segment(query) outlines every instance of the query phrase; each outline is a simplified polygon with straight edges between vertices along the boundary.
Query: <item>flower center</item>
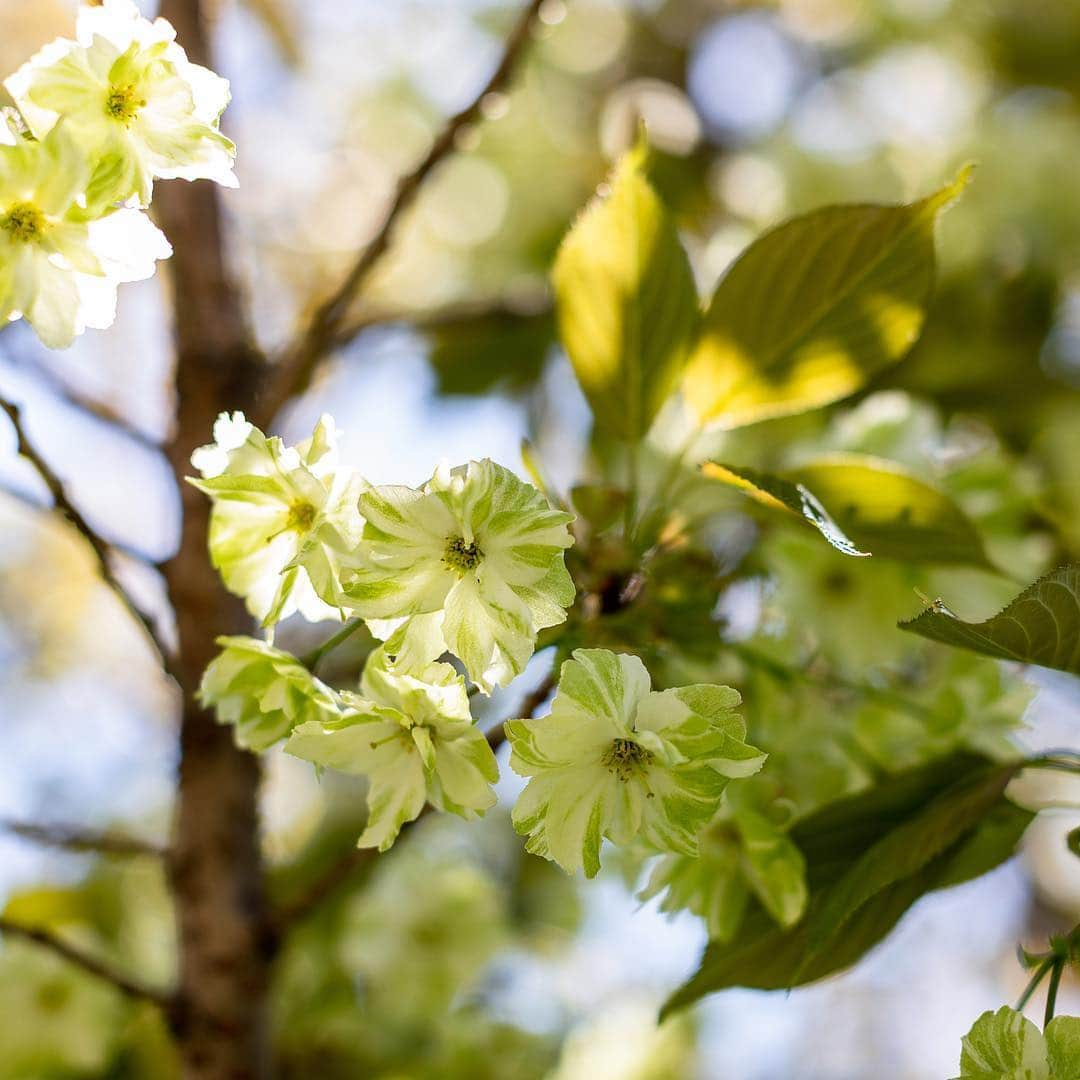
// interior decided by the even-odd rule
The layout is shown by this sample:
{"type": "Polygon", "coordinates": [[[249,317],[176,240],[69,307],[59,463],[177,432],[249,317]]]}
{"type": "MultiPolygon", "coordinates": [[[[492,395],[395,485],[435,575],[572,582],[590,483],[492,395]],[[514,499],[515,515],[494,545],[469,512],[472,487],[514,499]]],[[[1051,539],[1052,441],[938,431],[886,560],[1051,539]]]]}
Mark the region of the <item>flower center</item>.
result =
{"type": "Polygon", "coordinates": [[[14,241],[26,243],[36,240],[43,234],[45,225],[45,217],[37,207],[27,201],[15,204],[8,209],[7,213],[0,217],[0,228],[7,232],[14,241]]]}
{"type": "Polygon", "coordinates": [[[286,531],[305,532],[311,528],[317,513],[316,509],[312,504],[302,501],[291,503],[285,527],[286,531]]]}
{"type": "Polygon", "coordinates": [[[134,85],[112,86],[106,96],[105,111],[108,116],[120,123],[127,125],[135,118],[141,108],[147,104],[146,100],[138,97],[134,85]]]}
{"type": "Polygon", "coordinates": [[[653,756],[651,752],[632,740],[621,738],[616,738],[601,759],[601,764],[622,781],[627,781],[635,775],[644,771],[651,761],[653,756]]]}
{"type": "Polygon", "coordinates": [[[443,556],[443,562],[450,568],[461,574],[476,569],[483,557],[483,553],[475,543],[466,543],[463,537],[458,536],[449,538],[443,556]]]}

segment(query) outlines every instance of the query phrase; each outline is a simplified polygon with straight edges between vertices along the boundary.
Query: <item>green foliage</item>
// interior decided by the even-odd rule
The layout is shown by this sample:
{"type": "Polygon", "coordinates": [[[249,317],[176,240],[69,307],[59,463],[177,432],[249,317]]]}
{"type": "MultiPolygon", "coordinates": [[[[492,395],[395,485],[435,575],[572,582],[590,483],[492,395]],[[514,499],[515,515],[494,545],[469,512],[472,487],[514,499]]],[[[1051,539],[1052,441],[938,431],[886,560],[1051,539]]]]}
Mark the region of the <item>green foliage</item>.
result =
{"type": "Polygon", "coordinates": [[[822,209],[785,223],[753,243],[724,276],[706,312],[702,333],[688,367],[684,393],[699,418],[732,427],[819,407],[855,392],[881,369],[901,359],[915,341],[923,325],[934,276],[933,224],[939,212],[959,195],[969,180],[967,169],[949,185],[921,201],[905,206],[841,206],[822,209]]]}
{"type": "Polygon", "coordinates": [[[739,467],[707,462],[703,467],[703,473],[710,478],[735,488],[765,507],[788,511],[809,523],[834,547],[845,554],[855,556],[868,556],[870,552],[860,550],[836,523],[812,491],[800,483],[745,467],[739,467]]]}
{"type": "Polygon", "coordinates": [[[868,792],[831,804],[797,824],[789,834],[806,859],[810,898],[805,918],[791,930],[780,930],[762,909],[750,912],[736,942],[730,946],[710,944],[695,975],[666,1003],[665,1012],[681,1008],[710,992],[734,986],[779,990],[812,982],[853,963],[889,932],[910,905],[928,891],[956,884],[987,871],[1011,855],[1031,816],[1006,802],[1001,792],[1017,766],[998,766],[972,755],[958,755],[890,777],[868,792]],[[951,813],[959,808],[960,818],[953,823],[951,813]]]}
{"type": "Polygon", "coordinates": [[[1034,664],[1080,674],[1080,567],[1071,565],[1058,568],[1024,590],[1000,613],[980,623],[962,621],[939,601],[912,620],[900,623],[900,628],[946,644],[1002,659],[1034,664]]]}
{"type": "Polygon", "coordinates": [[[690,267],[672,220],[646,176],[647,147],[643,141],[620,161],[609,183],[609,190],[586,209],[564,240],[555,261],[553,273],[559,334],[601,429],[631,443],[643,437],[683,370],[698,322],[698,300],[690,267]]]}

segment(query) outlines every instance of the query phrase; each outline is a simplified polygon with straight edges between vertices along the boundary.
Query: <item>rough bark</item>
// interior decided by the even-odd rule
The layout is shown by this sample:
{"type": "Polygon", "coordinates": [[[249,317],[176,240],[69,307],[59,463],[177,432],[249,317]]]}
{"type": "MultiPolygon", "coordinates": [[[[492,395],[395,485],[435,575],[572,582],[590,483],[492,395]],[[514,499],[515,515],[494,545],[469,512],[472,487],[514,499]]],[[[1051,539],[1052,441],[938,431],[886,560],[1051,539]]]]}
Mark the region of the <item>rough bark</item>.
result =
{"type": "MultiPolygon", "coordinates": [[[[154,206],[175,250],[170,266],[174,300],[177,408],[176,427],[167,449],[182,501],[183,523],[179,549],[164,570],[176,618],[179,647],[177,674],[183,694],[175,833],[171,871],[177,909],[180,965],[176,1027],[185,1080],[245,1080],[268,1075],[264,1017],[269,957],[262,937],[266,923],[257,808],[258,758],[235,749],[230,731],[219,726],[194,698],[202,671],[216,651],[214,640],[221,633],[250,632],[250,622],[241,603],[225,591],[205,554],[209,501],[184,482],[192,449],[208,441],[214,417],[224,409],[251,409],[263,368],[247,328],[241,296],[225,262],[217,188],[210,184],[176,182],[159,186],[154,206]]],[[[196,62],[210,65],[207,31],[199,0],[163,0],[162,13],[177,28],[179,40],[196,62]]]]}

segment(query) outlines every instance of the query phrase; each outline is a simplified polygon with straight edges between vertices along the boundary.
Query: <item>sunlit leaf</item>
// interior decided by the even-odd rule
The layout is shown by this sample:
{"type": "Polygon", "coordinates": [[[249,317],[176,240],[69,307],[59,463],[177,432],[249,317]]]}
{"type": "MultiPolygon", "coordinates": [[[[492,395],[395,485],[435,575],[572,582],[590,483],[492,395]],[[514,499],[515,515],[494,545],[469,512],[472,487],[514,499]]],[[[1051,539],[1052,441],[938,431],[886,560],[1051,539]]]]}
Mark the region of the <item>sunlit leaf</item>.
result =
{"type": "Polygon", "coordinates": [[[916,562],[969,564],[993,570],[975,526],[951,498],[894,463],[877,458],[848,455],[836,455],[803,465],[793,473],[827,508],[833,519],[858,546],[878,556],[916,562]]]}
{"type": "Polygon", "coordinates": [[[763,506],[793,513],[802,518],[819,531],[830,544],[843,553],[854,556],[868,556],[870,552],[860,550],[833,519],[810,490],[803,484],[745,467],[731,466],[708,462],[701,467],[704,475],[737,489],[763,506]]]}
{"type": "Polygon", "coordinates": [[[752,244],[721,281],[706,314],[703,331],[688,368],[684,391],[699,418],[732,427],[815,408],[853,393],[876,372],[902,358],[921,332],[935,271],[933,228],[938,212],[955,199],[967,183],[971,172],[967,168],[950,184],[922,201],[900,206],[858,205],[828,207],[786,222],[752,244]]]}
{"type": "Polygon", "coordinates": [[[975,755],[961,754],[891,776],[870,791],[831,804],[797,824],[790,835],[805,857],[811,898],[806,917],[792,929],[782,931],[760,906],[750,911],[733,946],[710,943],[695,974],[664,1006],[665,1014],[690,1004],[709,993],[736,986],[763,989],[784,989],[809,983],[853,964],[892,929],[907,909],[926,892],[956,884],[984,874],[1010,856],[1033,815],[1007,802],[999,793],[973,824],[974,813],[946,846],[912,861],[879,889],[852,911],[842,930],[817,950],[812,947],[811,931],[844,883],[849,872],[876,846],[917,819],[928,803],[949,790],[979,782],[1001,767],[975,755]]]}
{"type": "Polygon", "coordinates": [[[939,600],[915,618],[898,624],[900,628],[946,644],[998,658],[1039,665],[1080,675],[1080,565],[1065,565],[1054,570],[1027,588],[999,613],[986,621],[975,623],[962,621],[939,600]]]}
{"type": "Polygon", "coordinates": [[[553,273],[559,334],[601,430],[631,442],[642,437],[683,371],[699,319],[698,300],[689,263],[670,215],[645,176],[646,147],[641,143],[621,160],[610,182],[610,190],[589,205],[564,239],[556,258],[553,273]]]}

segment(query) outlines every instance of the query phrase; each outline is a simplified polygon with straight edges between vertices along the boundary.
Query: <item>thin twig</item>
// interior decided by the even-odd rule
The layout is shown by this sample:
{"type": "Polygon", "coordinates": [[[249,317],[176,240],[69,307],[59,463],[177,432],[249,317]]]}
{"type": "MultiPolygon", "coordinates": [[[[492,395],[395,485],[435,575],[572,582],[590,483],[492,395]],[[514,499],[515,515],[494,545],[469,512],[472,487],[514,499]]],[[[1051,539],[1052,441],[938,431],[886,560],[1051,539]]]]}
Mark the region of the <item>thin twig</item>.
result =
{"type": "Polygon", "coordinates": [[[354,634],[363,628],[366,624],[359,617],[349,621],[338,631],[312,650],[299,658],[301,664],[313,673],[325,655],[332,651],[354,634]]]}
{"type": "Polygon", "coordinates": [[[121,436],[136,442],[143,447],[157,453],[161,452],[161,445],[146,432],[135,426],[106,403],[71,386],[52,370],[40,364],[29,366],[17,364],[16,369],[21,373],[28,372],[31,378],[67,406],[83,414],[89,419],[108,427],[121,436]]]}
{"type": "Polygon", "coordinates": [[[14,834],[24,839],[44,846],[77,852],[86,852],[122,856],[151,856],[163,859],[167,854],[167,847],[134,837],[116,833],[96,831],[73,825],[49,824],[4,820],[0,824],[0,830],[14,834]]]}
{"type": "Polygon", "coordinates": [[[10,419],[16,433],[18,453],[28,460],[46,485],[53,500],[55,509],[66,517],[87,542],[97,558],[102,578],[134,619],[141,625],[167,672],[172,673],[171,652],[149,615],[142,611],[115,575],[110,562],[110,546],[95,530],[69,498],[63,483],[48,463],[44,460],[30,441],[22,423],[19,406],[0,396],[0,407],[10,419]]]}
{"type": "Polygon", "coordinates": [[[279,362],[277,376],[272,380],[260,405],[258,418],[265,427],[289,398],[307,388],[321,359],[332,346],[344,344],[341,332],[351,306],[374,268],[390,246],[395,228],[403,212],[411,207],[429,174],[451,153],[462,130],[480,117],[484,100],[506,86],[527,43],[543,0],[530,0],[506,40],[501,60],[491,76],[470,104],[449,119],[420,164],[398,182],[395,195],[376,235],[359,255],[338,287],[316,310],[295,344],[279,362]]]}
{"type": "MultiPolygon", "coordinates": [[[[285,934],[296,924],[302,921],[331,897],[363,867],[371,863],[379,854],[372,848],[351,848],[321,875],[294,901],[281,907],[273,920],[272,939],[280,942],[285,934]]],[[[511,713],[511,718],[529,718],[547,699],[555,685],[556,673],[553,669],[534,690],[525,695],[515,711],[511,713]]],[[[488,732],[487,740],[494,751],[505,741],[505,727],[501,722],[488,732]]],[[[432,810],[430,804],[426,804],[418,817],[403,826],[397,842],[400,843],[405,833],[432,810]]]]}
{"type": "Polygon", "coordinates": [[[84,952],[79,948],[43,929],[20,924],[0,915],[0,934],[10,937],[17,937],[37,944],[49,950],[90,974],[111,984],[121,992],[132,999],[150,1002],[168,1011],[172,1009],[175,1000],[170,993],[144,984],[112,968],[109,964],[84,952]]]}
{"type": "Polygon", "coordinates": [[[430,311],[377,309],[364,314],[343,325],[333,340],[332,349],[346,345],[363,332],[374,327],[402,324],[424,333],[452,330],[482,322],[496,322],[501,324],[512,325],[549,316],[552,310],[551,300],[546,291],[539,290],[524,297],[462,300],[430,311]]]}

